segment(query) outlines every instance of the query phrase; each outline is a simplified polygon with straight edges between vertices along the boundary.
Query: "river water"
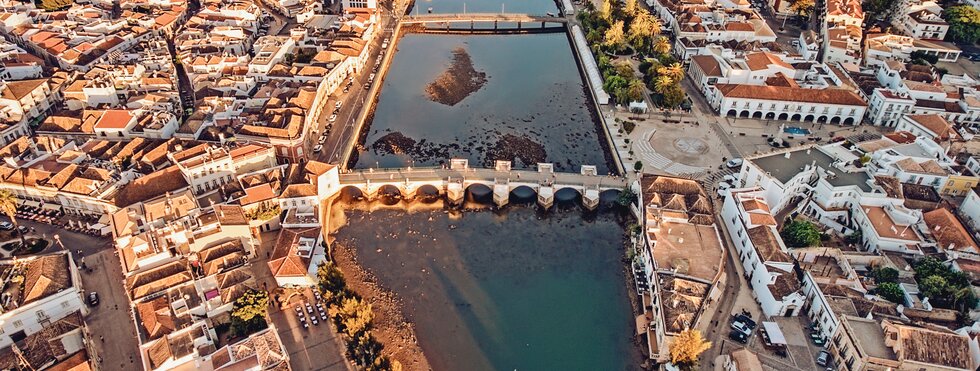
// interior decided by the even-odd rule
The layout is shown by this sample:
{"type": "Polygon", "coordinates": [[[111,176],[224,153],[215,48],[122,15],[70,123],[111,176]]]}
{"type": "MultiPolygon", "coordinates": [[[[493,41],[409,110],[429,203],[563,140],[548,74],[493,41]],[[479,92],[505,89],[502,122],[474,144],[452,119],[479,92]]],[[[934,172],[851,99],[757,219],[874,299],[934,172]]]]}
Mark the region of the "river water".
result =
{"type": "Polygon", "coordinates": [[[609,211],[585,214],[576,207],[565,211],[555,209],[543,215],[530,206],[509,206],[502,211],[447,211],[440,207],[420,207],[411,211],[387,209],[368,211],[361,208],[347,210],[347,225],[337,232],[336,244],[353,247],[361,266],[374,274],[381,285],[401,297],[406,317],[415,324],[419,343],[435,370],[638,370],[638,353],[632,342],[634,331],[623,260],[625,233],[617,213],[609,211]]]}
{"type": "Polygon", "coordinates": [[[596,165],[601,174],[609,171],[608,160],[593,111],[566,34],[560,33],[513,35],[440,35],[411,33],[402,37],[382,89],[373,117],[352,162],[356,168],[438,165],[450,158],[467,158],[473,166],[492,166],[495,159],[514,160],[514,168],[533,168],[537,162],[554,162],[557,170],[578,172],[581,165],[596,165]],[[460,51],[467,55],[475,72],[484,74],[486,80],[480,88],[451,105],[439,102],[427,95],[427,87],[445,75],[460,51]]]}
{"type": "MultiPolygon", "coordinates": [[[[510,13],[517,13],[536,14],[541,15],[550,12],[557,12],[557,4],[552,0],[416,0],[419,14],[428,13],[431,7],[431,13],[463,13],[464,11],[468,13],[497,13],[501,12],[510,13]]],[[[411,13],[414,15],[416,11],[414,8],[411,13]]]]}

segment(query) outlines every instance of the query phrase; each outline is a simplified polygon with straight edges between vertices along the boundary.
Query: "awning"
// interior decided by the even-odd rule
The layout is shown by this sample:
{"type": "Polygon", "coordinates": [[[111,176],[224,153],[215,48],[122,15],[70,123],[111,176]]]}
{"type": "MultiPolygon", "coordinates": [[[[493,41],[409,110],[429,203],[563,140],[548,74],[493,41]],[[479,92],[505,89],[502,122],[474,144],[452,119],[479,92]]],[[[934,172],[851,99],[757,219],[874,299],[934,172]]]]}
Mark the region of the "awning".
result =
{"type": "Polygon", "coordinates": [[[784,336],[779,327],[775,322],[762,322],[763,327],[768,336],[771,344],[779,344],[786,345],[786,341],[784,336]]]}
{"type": "Polygon", "coordinates": [[[46,203],[42,205],[42,209],[55,211],[59,211],[63,208],[60,204],[51,203],[46,203]]]}
{"type": "Polygon", "coordinates": [[[23,200],[21,204],[22,206],[29,207],[39,207],[40,205],[41,204],[37,201],[31,200],[23,200]]]}

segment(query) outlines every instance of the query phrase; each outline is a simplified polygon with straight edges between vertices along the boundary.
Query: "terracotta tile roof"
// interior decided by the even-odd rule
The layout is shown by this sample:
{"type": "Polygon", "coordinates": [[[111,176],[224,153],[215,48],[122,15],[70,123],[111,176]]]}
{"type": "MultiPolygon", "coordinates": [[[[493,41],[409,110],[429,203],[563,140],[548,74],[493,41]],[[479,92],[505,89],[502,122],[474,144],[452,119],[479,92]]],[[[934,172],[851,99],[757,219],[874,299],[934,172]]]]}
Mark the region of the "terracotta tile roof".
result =
{"type": "Polygon", "coordinates": [[[764,52],[755,52],[745,56],[746,65],[753,71],[768,69],[770,65],[775,65],[792,70],[794,68],[772,53],[764,52]]]}
{"type": "Polygon", "coordinates": [[[172,332],[176,329],[176,324],[175,317],[171,309],[169,299],[164,295],[147,302],[136,303],[136,310],[139,315],[139,318],[150,339],[156,339],[172,332]]]}
{"type": "Polygon", "coordinates": [[[25,97],[43,84],[47,83],[48,79],[35,79],[31,80],[7,81],[5,87],[1,93],[2,93],[3,98],[15,100],[19,100],[25,97]]]}
{"type": "Polygon", "coordinates": [[[960,221],[948,210],[944,208],[939,208],[923,214],[923,219],[940,247],[944,249],[951,249],[956,251],[980,254],[980,248],[960,221]]]}
{"type": "Polygon", "coordinates": [[[240,201],[242,205],[246,205],[269,200],[275,198],[275,193],[269,183],[263,183],[256,186],[245,188],[245,195],[240,201]]]}
{"type": "Polygon", "coordinates": [[[39,256],[32,260],[28,263],[23,284],[22,299],[21,305],[30,303],[69,288],[72,287],[72,281],[66,254],[56,254],[39,256]]]}
{"type": "Polygon", "coordinates": [[[173,262],[145,271],[134,274],[126,278],[126,286],[130,293],[132,299],[138,299],[153,293],[159,292],[191,280],[192,278],[191,274],[187,267],[186,261],[182,260],[173,262]]]}
{"type": "Polygon", "coordinates": [[[241,206],[235,205],[218,204],[213,206],[215,214],[222,225],[247,225],[248,221],[241,206]]]}
{"type": "Polygon", "coordinates": [[[967,370],[973,368],[969,337],[951,332],[933,330],[897,324],[884,323],[886,337],[897,335],[900,351],[895,352],[905,359],[923,363],[967,370]]]}
{"type": "Polygon", "coordinates": [[[313,160],[306,163],[305,169],[307,173],[315,177],[317,177],[337,167],[335,165],[313,160]]]}
{"type": "Polygon", "coordinates": [[[781,299],[795,292],[800,291],[801,287],[800,283],[795,277],[793,272],[785,272],[776,276],[774,283],[769,285],[772,293],[775,298],[781,299]]]}
{"type": "Polygon", "coordinates": [[[95,129],[125,129],[131,121],[133,121],[134,116],[127,110],[106,110],[104,114],[99,119],[95,124],[95,129]]]}
{"type": "Polygon", "coordinates": [[[863,99],[852,91],[837,89],[811,89],[791,87],[736,84],[717,84],[716,87],[723,96],[731,98],[744,98],[764,100],[804,102],[860,106],[867,106],[863,99]]]}
{"type": "Polygon", "coordinates": [[[200,263],[203,264],[205,275],[210,276],[218,273],[226,268],[240,264],[245,256],[246,252],[240,240],[236,239],[202,250],[198,254],[200,263]]]}
{"type": "Polygon", "coordinates": [[[175,165],[139,178],[126,185],[115,195],[114,200],[115,205],[119,207],[125,207],[143,201],[155,198],[170,192],[175,192],[180,189],[188,187],[186,180],[175,165]]]}
{"type": "Polygon", "coordinates": [[[152,344],[146,350],[150,365],[153,369],[157,369],[174,356],[167,338],[162,338],[157,340],[152,344]]]}
{"type": "Polygon", "coordinates": [[[281,198],[291,198],[308,197],[312,197],[317,195],[317,190],[315,186],[311,184],[292,184],[287,186],[281,195],[281,198]]]}
{"type": "Polygon", "coordinates": [[[934,114],[928,114],[924,115],[907,115],[906,117],[917,123],[921,126],[934,133],[939,140],[945,140],[958,138],[959,134],[955,130],[952,125],[941,116],[934,114]]]}
{"type": "Polygon", "coordinates": [[[747,230],[747,235],[755,248],[762,262],[777,262],[788,263],[794,261],[789,255],[780,248],[780,237],[776,235],[772,227],[763,225],[752,228],[747,230]]]}
{"type": "Polygon", "coordinates": [[[321,231],[319,227],[314,227],[310,228],[290,228],[282,229],[277,240],[275,248],[268,264],[274,276],[278,277],[301,276],[306,275],[310,264],[310,260],[296,254],[298,245],[300,238],[308,238],[315,239],[319,237],[321,231]]]}
{"type": "Polygon", "coordinates": [[[710,55],[698,55],[692,57],[692,63],[697,64],[703,72],[706,77],[721,77],[723,76],[721,68],[716,58],[710,55]]]}
{"type": "Polygon", "coordinates": [[[883,135],[893,141],[899,144],[905,144],[912,143],[916,140],[916,136],[910,132],[906,131],[898,131],[890,133],[883,135]]]}

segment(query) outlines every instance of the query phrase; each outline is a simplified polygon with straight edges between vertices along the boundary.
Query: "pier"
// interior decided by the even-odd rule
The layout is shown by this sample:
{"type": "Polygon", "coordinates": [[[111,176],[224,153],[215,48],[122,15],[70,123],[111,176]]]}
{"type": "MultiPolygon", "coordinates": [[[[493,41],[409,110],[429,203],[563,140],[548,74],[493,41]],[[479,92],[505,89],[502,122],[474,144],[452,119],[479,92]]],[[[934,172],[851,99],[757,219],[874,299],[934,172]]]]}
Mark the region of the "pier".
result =
{"type": "Polygon", "coordinates": [[[434,187],[441,194],[445,194],[450,203],[458,204],[463,201],[467,190],[470,186],[479,185],[485,186],[492,191],[494,203],[500,208],[508,203],[511,192],[520,187],[531,188],[537,194],[537,203],[546,209],[553,205],[556,192],[565,189],[572,189],[581,194],[583,205],[592,210],[598,207],[601,192],[612,190],[620,191],[628,185],[626,178],[597,174],[595,166],[582,165],[579,173],[555,172],[552,163],[539,163],[536,170],[512,170],[510,161],[496,161],[494,168],[471,168],[465,159],[453,159],[447,167],[434,167],[391,169],[380,170],[370,169],[359,170],[340,174],[340,187],[357,187],[369,200],[377,197],[383,187],[395,187],[403,198],[414,198],[419,189],[425,186],[434,187]]]}

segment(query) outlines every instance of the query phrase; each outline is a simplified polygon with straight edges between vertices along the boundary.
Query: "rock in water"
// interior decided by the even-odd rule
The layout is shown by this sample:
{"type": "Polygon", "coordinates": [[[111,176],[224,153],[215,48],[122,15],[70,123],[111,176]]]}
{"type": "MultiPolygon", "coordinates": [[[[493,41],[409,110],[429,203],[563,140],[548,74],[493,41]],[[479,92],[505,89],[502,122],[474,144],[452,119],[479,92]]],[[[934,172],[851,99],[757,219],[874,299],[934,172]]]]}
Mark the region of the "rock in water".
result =
{"type": "Polygon", "coordinates": [[[450,106],[453,106],[460,102],[470,95],[483,87],[487,80],[487,74],[476,70],[468,53],[462,47],[458,47],[453,50],[453,61],[449,68],[441,74],[432,82],[427,85],[425,89],[429,98],[433,101],[450,106]]]}

